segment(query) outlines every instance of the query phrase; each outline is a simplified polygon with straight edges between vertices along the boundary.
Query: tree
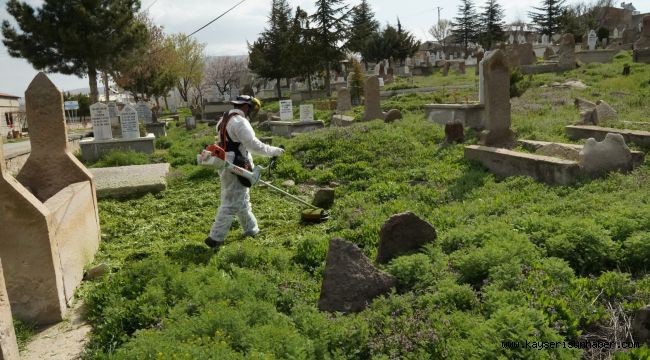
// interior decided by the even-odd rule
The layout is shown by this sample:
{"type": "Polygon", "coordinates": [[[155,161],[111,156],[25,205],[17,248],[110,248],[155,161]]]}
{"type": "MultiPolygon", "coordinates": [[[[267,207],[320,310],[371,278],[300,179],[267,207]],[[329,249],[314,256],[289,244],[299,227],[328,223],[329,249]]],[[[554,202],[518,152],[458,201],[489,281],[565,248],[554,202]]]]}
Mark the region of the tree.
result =
{"type": "Polygon", "coordinates": [[[504,20],[504,11],[500,4],[495,0],[487,0],[486,4],[480,17],[482,26],[480,37],[480,42],[483,48],[489,51],[495,43],[505,39],[505,35],[504,28],[505,24],[504,20]]]}
{"type": "Polygon", "coordinates": [[[156,26],[146,14],[141,14],[138,19],[147,27],[147,37],[146,46],[130,53],[117,63],[111,75],[117,84],[124,89],[131,91],[136,99],[140,98],[147,99],[154,98],[158,105],[158,97],[165,97],[176,84],[178,77],[178,63],[177,56],[172,39],[164,34],[162,27],[156,26]]]}
{"type": "Polygon", "coordinates": [[[529,12],[529,16],[534,24],[536,24],[537,29],[541,34],[545,34],[550,37],[558,32],[561,28],[561,18],[564,12],[565,6],[565,0],[541,0],[542,2],[540,7],[533,7],[534,11],[529,12]]]}
{"type": "Polygon", "coordinates": [[[458,8],[458,16],[454,18],[454,21],[452,27],[452,32],[457,42],[463,45],[466,55],[470,43],[476,43],[478,39],[479,29],[478,18],[472,0],[461,0],[461,3],[458,8]]]}
{"type": "Polygon", "coordinates": [[[444,19],[442,19],[439,21],[429,29],[429,34],[442,46],[443,50],[446,50],[446,39],[451,35],[452,25],[451,21],[444,19]]]}
{"type": "Polygon", "coordinates": [[[420,42],[415,40],[409,32],[402,29],[399,20],[397,28],[389,24],[385,27],[381,33],[374,34],[368,44],[367,52],[364,56],[375,63],[386,59],[392,59],[402,61],[411,56],[419,49],[420,42]]]}
{"type": "Polygon", "coordinates": [[[330,73],[334,65],[344,58],[344,41],[347,35],[346,26],[349,13],[347,10],[347,5],[341,5],[344,0],[316,0],[316,8],[315,12],[310,18],[315,25],[315,42],[317,46],[318,52],[314,54],[316,58],[320,60],[321,67],[324,71],[325,75],[325,86],[328,96],[331,96],[330,77],[330,73]]]}
{"type": "Polygon", "coordinates": [[[374,14],[367,1],[368,0],[362,0],[361,3],[353,8],[351,14],[351,28],[347,46],[349,50],[353,52],[364,53],[373,34],[379,30],[379,23],[374,19],[374,14]]]}
{"type": "Polygon", "coordinates": [[[398,17],[397,22],[397,38],[396,47],[392,56],[394,60],[395,59],[403,63],[405,59],[414,55],[418,50],[421,44],[420,41],[415,40],[414,36],[409,32],[404,30],[398,17]]]}
{"type": "Polygon", "coordinates": [[[290,49],[292,63],[293,73],[291,76],[301,76],[307,80],[308,88],[311,95],[312,88],[311,75],[317,72],[318,68],[318,64],[314,62],[313,55],[318,50],[315,38],[315,29],[311,28],[309,15],[299,7],[297,7],[291,28],[290,49]]]}
{"type": "Polygon", "coordinates": [[[140,0],[101,0],[89,1],[45,0],[41,8],[36,9],[26,3],[15,0],[8,0],[6,7],[7,11],[16,21],[20,30],[15,29],[6,19],[2,23],[3,42],[11,56],[24,58],[37,69],[55,73],[72,74],[79,76],[88,75],[92,102],[98,101],[97,71],[109,71],[117,60],[143,45],[146,39],[146,28],[135,17],[140,8],[140,0]]]}
{"type": "Polygon", "coordinates": [[[206,69],[205,74],[206,84],[217,87],[218,91],[223,94],[230,91],[233,86],[241,86],[240,81],[241,77],[247,72],[248,62],[245,56],[220,56],[207,59],[206,62],[206,69]]]}
{"type": "Polygon", "coordinates": [[[205,48],[205,44],[200,43],[196,40],[190,38],[183,34],[174,34],[171,38],[176,53],[177,63],[178,80],[176,86],[183,101],[188,102],[188,93],[192,88],[201,83],[203,77],[204,67],[203,61],[204,57],[203,53],[205,48]]]}
{"type": "Polygon", "coordinates": [[[275,79],[277,83],[276,87],[278,98],[281,98],[281,87],[280,80],[288,76],[291,70],[291,55],[289,51],[289,37],[290,39],[289,27],[291,15],[291,10],[286,0],[273,0],[271,12],[268,21],[268,27],[253,44],[248,44],[249,50],[249,69],[262,77],[268,79],[275,79]]]}

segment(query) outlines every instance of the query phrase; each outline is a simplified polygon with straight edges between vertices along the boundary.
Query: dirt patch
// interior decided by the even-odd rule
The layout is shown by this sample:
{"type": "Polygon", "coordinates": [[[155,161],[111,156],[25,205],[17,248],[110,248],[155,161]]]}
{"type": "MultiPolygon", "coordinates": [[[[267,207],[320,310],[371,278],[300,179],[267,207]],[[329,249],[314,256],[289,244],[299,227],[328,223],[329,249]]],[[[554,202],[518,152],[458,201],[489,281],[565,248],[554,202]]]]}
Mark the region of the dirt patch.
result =
{"type": "Polygon", "coordinates": [[[25,350],[19,354],[22,360],[38,360],[42,359],[63,360],[69,360],[80,359],[84,348],[88,338],[88,334],[92,328],[85,320],[84,315],[84,304],[80,301],[78,301],[68,312],[66,319],[59,323],[44,328],[38,329],[32,340],[28,343],[25,350]]]}

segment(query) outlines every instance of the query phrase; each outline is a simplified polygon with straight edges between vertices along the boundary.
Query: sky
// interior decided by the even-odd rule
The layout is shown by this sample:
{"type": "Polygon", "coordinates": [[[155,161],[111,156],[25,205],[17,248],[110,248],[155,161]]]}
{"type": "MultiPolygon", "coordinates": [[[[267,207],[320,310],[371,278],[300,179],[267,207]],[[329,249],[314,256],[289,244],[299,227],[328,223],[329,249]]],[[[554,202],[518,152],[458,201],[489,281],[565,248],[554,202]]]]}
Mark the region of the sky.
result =
{"type": "MultiPolygon", "coordinates": [[[[206,44],[206,55],[243,55],[247,53],[246,43],[255,41],[260,33],[264,30],[270,10],[271,0],[246,0],[241,5],[194,36],[199,41],[206,44]]],[[[437,7],[441,7],[440,14],[441,19],[452,19],[457,13],[460,0],[367,0],[381,25],[388,23],[395,24],[398,16],[404,28],[410,31],[421,40],[433,40],[427,31],[438,19],[437,7]]],[[[147,10],[156,24],[163,26],[166,33],[181,33],[189,34],[210,21],[241,0],[142,0],[142,10],[147,10]]],[[[37,72],[26,60],[13,58],[9,56],[4,45],[0,43],[0,93],[7,93],[22,97],[26,88],[37,72]]],[[[505,10],[505,22],[520,20],[528,21],[527,14],[531,7],[539,4],[542,0],[498,0],[505,10]]],[[[88,87],[88,79],[56,74],[47,74],[60,89],[64,91],[88,87]]],[[[315,0],[287,0],[293,9],[299,6],[309,13],[313,10],[315,0]]],[[[643,13],[650,12],[650,0],[631,0],[636,8],[643,13]]],[[[6,11],[6,0],[0,0],[0,20],[10,20],[13,24],[13,19],[6,11]]],[[[22,0],[38,7],[44,0],[22,0]]],[[[345,0],[348,4],[355,5],[361,0],[345,0]]],[[[482,7],[484,3],[480,0],[474,0],[477,6],[482,7]]],[[[577,0],[569,0],[569,4],[577,0]]]]}

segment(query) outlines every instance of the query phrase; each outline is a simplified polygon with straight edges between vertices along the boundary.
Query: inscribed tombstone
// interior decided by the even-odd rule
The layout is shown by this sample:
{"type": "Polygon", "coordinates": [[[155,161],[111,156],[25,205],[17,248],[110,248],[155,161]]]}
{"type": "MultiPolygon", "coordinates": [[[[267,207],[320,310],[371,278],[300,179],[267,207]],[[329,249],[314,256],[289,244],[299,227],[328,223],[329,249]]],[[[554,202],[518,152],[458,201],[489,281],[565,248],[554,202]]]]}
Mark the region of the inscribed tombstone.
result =
{"type": "Polygon", "coordinates": [[[313,104],[309,104],[307,105],[300,105],[300,121],[313,121],[314,119],[314,108],[313,104]]]}
{"type": "Polygon", "coordinates": [[[136,110],[138,114],[138,119],[145,124],[151,123],[152,121],[152,113],[148,106],[145,102],[141,101],[136,104],[136,110]]]}
{"type": "Polygon", "coordinates": [[[107,105],[102,103],[96,103],[92,105],[91,104],[90,109],[91,121],[93,126],[94,140],[104,140],[111,139],[112,137],[111,120],[109,114],[109,109],[107,105]]]}
{"type": "Polygon", "coordinates": [[[293,119],[293,111],[292,100],[281,100],[279,101],[280,107],[280,119],[283,121],[292,121],[293,119]]]}
{"type": "Polygon", "coordinates": [[[117,125],[118,121],[118,113],[117,104],[112,101],[107,103],[108,107],[109,115],[111,122],[111,124],[116,125],[117,125]]]}
{"type": "Polygon", "coordinates": [[[121,127],[123,139],[136,139],[140,137],[138,114],[135,108],[130,105],[126,105],[120,114],[121,127]]]}
{"type": "Polygon", "coordinates": [[[589,31],[588,38],[588,46],[591,51],[595,50],[596,45],[598,38],[596,33],[593,29],[589,31]]]}

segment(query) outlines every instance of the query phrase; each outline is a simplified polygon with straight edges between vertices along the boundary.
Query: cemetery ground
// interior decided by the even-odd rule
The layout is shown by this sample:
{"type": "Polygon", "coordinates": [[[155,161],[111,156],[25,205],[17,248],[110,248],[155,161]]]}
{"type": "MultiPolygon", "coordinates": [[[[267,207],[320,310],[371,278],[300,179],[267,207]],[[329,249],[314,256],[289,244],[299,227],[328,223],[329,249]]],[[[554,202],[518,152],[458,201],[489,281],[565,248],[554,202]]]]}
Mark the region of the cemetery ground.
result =
{"type": "MultiPolygon", "coordinates": [[[[214,130],[203,124],[189,132],[182,127],[172,127],[153,155],[139,158],[141,162],[169,162],[175,167],[165,193],[123,200],[99,201],[102,242],[94,263],[107,263],[112,271],[102,278],[84,284],[76,295],[88,305],[88,319],[94,328],[84,357],[127,359],[156,358],[205,359],[337,359],[594,358],[620,349],[595,349],[503,347],[501,342],[628,341],[630,314],[650,303],[650,170],[648,162],[629,174],[613,173],[602,179],[582,181],[572,186],[549,186],[525,177],[498,179],[477,164],[463,160],[463,145],[444,145],[443,127],[426,121],[422,108],[425,103],[476,100],[476,91],[471,89],[452,93],[410,94],[381,101],[383,109],[402,109],[405,118],[389,124],[379,121],[363,122],[347,128],[326,129],[288,139],[274,138],[274,145],[283,144],[288,148],[269,178],[276,186],[289,179],[296,181],[288,190],[307,199],[319,185],[331,185],[337,190],[330,221],[312,226],[299,223],[300,206],[265,188],[253,187],[251,198],[262,231],[256,238],[244,238],[236,222],[222,249],[215,254],[203,245],[219,202],[219,182],[213,172],[193,165],[198,148],[214,139],[214,130]],[[317,305],[329,240],[338,236],[357,244],[369,258],[375,258],[381,225],[392,215],[410,210],[436,227],[438,238],[419,252],[397,258],[381,268],[397,277],[398,285],[392,294],[375,299],[365,311],[347,315],[319,312],[317,305]]],[[[649,121],[650,71],[647,65],[632,64],[632,76],[621,77],[623,63],[632,63],[629,55],[618,55],[613,64],[589,65],[567,73],[537,75],[521,80],[531,87],[513,102],[513,128],[519,138],[567,142],[563,127],[580,119],[572,101],[576,97],[605,100],[619,112],[619,118],[636,124],[649,121]],[[577,79],[589,86],[583,90],[556,88],[549,84],[577,79]]],[[[137,155],[112,154],[128,164],[137,155]]],[[[632,351],[641,359],[650,354],[646,347],[632,351]]],[[[466,143],[476,143],[479,135],[469,130],[466,143]]],[[[19,337],[26,337],[23,324],[18,327],[19,337]]],[[[630,355],[618,352],[616,359],[630,355]]],[[[355,108],[358,119],[363,111],[355,108]]]]}

